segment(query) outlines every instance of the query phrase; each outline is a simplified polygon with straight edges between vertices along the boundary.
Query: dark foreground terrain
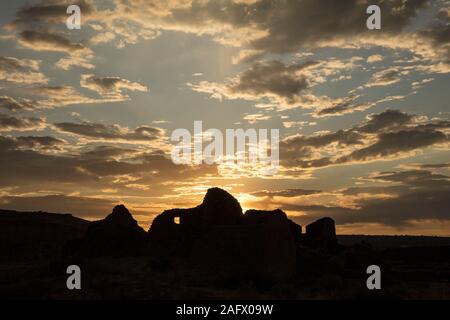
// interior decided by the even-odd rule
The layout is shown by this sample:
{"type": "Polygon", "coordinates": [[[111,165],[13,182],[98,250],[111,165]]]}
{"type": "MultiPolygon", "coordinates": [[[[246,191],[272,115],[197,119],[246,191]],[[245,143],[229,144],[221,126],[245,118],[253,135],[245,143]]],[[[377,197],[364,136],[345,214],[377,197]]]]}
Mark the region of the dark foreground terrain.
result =
{"type": "Polygon", "coordinates": [[[30,212],[0,211],[0,299],[249,299],[450,299],[450,238],[395,236],[336,236],[334,222],[331,218],[323,218],[303,228],[289,220],[282,210],[267,211],[249,210],[244,213],[236,199],[220,188],[208,189],[202,204],[194,208],[167,210],[155,218],[148,233],[142,229],[124,206],[118,206],[103,220],[90,222],[65,214],[30,212]],[[374,264],[380,266],[382,274],[382,290],[368,290],[366,286],[366,268],[374,264]],[[81,268],[82,290],[68,290],[66,286],[66,268],[74,264],[81,268]]]}

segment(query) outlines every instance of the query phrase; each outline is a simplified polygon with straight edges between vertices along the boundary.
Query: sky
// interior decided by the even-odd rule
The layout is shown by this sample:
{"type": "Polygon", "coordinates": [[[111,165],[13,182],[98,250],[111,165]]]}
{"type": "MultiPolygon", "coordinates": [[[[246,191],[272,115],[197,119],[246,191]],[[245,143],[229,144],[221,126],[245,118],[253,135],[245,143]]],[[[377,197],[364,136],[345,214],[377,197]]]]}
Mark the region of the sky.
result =
{"type": "Polygon", "coordinates": [[[304,225],[324,216],[333,217],[340,234],[381,234],[450,235],[450,155],[449,148],[450,1],[402,0],[199,0],[129,0],[82,1],[42,0],[0,2],[0,208],[67,213],[90,220],[103,218],[119,203],[125,204],[144,228],[148,228],[153,218],[166,209],[191,207],[199,204],[209,187],[222,187],[238,199],[244,209],[282,209],[297,223],[304,225]],[[278,129],[280,166],[276,175],[262,175],[256,165],[228,168],[220,164],[174,164],[170,155],[175,143],[170,139],[172,131],[183,128],[192,132],[195,120],[201,120],[204,129],[278,129]],[[375,3],[381,8],[381,29],[368,30],[366,7],[375,3]],[[66,28],[67,6],[75,3],[81,8],[81,29],[66,28]]]}

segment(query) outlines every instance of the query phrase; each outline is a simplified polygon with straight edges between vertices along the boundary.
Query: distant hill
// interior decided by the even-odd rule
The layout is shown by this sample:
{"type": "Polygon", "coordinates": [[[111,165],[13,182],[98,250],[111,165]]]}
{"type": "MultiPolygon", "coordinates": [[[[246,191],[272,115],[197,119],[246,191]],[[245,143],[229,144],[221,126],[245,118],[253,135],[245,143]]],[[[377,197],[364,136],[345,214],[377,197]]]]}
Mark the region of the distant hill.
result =
{"type": "Polygon", "coordinates": [[[349,246],[357,244],[363,241],[369,244],[378,249],[393,248],[416,247],[445,246],[450,246],[450,237],[424,236],[392,235],[337,235],[338,239],[341,244],[349,246]]]}
{"type": "Polygon", "coordinates": [[[21,212],[9,210],[0,210],[0,261],[9,261],[13,256],[15,260],[29,260],[44,259],[60,255],[63,246],[66,242],[80,237],[85,233],[89,223],[88,221],[75,217],[70,214],[62,214],[42,212],[21,212]]]}

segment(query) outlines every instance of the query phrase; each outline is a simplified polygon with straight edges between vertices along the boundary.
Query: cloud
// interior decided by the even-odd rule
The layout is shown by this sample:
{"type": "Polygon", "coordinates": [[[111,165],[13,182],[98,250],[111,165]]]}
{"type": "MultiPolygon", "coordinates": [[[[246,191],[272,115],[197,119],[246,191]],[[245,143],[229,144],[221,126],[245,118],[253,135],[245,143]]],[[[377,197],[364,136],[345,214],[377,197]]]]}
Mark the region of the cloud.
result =
{"type": "Polygon", "coordinates": [[[419,33],[426,38],[431,39],[433,45],[438,54],[442,57],[443,61],[449,64],[450,62],[450,23],[449,8],[442,8],[438,15],[439,21],[428,28],[419,33]]]}
{"type": "Polygon", "coordinates": [[[353,151],[351,154],[341,157],[336,160],[336,163],[340,163],[354,161],[363,161],[376,158],[397,156],[398,154],[423,148],[439,143],[447,142],[447,138],[446,134],[440,131],[430,130],[423,130],[411,129],[409,130],[405,130],[394,132],[381,133],[378,137],[378,141],[371,145],[364,148],[353,151]]]}
{"type": "Polygon", "coordinates": [[[220,83],[205,81],[201,81],[195,84],[187,83],[194,91],[210,94],[212,98],[221,99],[241,99],[259,102],[259,106],[264,105],[281,110],[289,109],[299,107],[307,109],[322,109],[333,103],[331,98],[325,97],[317,97],[311,94],[309,89],[318,84],[328,81],[332,81],[339,78],[340,72],[356,68],[361,58],[357,57],[353,57],[348,59],[342,60],[331,58],[321,61],[305,61],[287,64],[277,60],[263,61],[254,63],[247,69],[233,78],[229,78],[226,82],[220,83]]]}
{"type": "Polygon", "coordinates": [[[297,64],[286,66],[282,63],[278,61],[271,61],[264,63],[256,63],[249,69],[242,73],[236,81],[228,87],[231,94],[256,95],[254,96],[265,95],[273,95],[282,98],[289,102],[294,102],[301,91],[308,87],[308,82],[305,77],[296,75],[298,72],[314,63],[301,64],[297,64]]]}
{"type": "Polygon", "coordinates": [[[265,190],[249,193],[251,195],[257,197],[295,197],[307,195],[316,194],[321,192],[320,190],[316,190],[302,189],[294,188],[296,189],[291,189],[281,190],[271,191],[265,190]]]}
{"type": "Polygon", "coordinates": [[[198,92],[209,93],[215,98],[258,100],[262,98],[267,98],[285,104],[293,104],[298,102],[300,93],[309,87],[309,82],[306,76],[302,75],[301,71],[315,64],[315,62],[311,62],[287,65],[279,61],[272,60],[272,61],[254,63],[250,68],[229,81],[227,84],[212,83],[207,81],[202,81],[197,84],[190,84],[193,90],[198,92]]]}
{"type": "Polygon", "coordinates": [[[364,137],[357,132],[350,130],[340,130],[333,133],[325,133],[316,135],[306,136],[296,136],[290,137],[285,140],[287,142],[292,146],[297,146],[303,147],[308,146],[318,148],[336,142],[343,145],[347,145],[362,144],[362,138],[364,137]]]}
{"type": "Polygon", "coordinates": [[[0,136],[0,188],[13,188],[15,193],[33,193],[37,190],[56,190],[63,193],[71,193],[75,192],[99,194],[101,189],[114,189],[120,191],[121,196],[130,198],[147,197],[152,194],[157,195],[163,193],[172,188],[166,184],[174,180],[178,183],[188,180],[217,175],[217,167],[208,165],[189,166],[185,165],[175,165],[170,158],[162,151],[151,152],[148,147],[89,144],[85,145],[77,145],[52,136],[0,136]],[[146,188],[145,190],[134,188],[139,185],[146,188]]]}
{"type": "Polygon", "coordinates": [[[370,55],[367,59],[367,63],[373,63],[378,62],[383,60],[383,56],[379,54],[373,54],[375,55],[370,55]]]}
{"type": "Polygon", "coordinates": [[[400,128],[408,124],[412,123],[415,118],[415,116],[402,112],[398,110],[393,110],[389,109],[379,114],[371,114],[367,116],[367,121],[364,125],[359,127],[358,130],[359,132],[370,133],[376,133],[382,131],[391,129],[400,128]]]}
{"type": "Polygon", "coordinates": [[[85,50],[86,48],[80,43],[74,43],[72,42],[61,34],[46,32],[30,30],[25,30],[19,33],[19,43],[24,46],[32,49],[38,51],[57,51],[69,53],[79,50],[85,50]]]}
{"type": "Polygon", "coordinates": [[[424,164],[418,165],[422,168],[427,169],[431,168],[432,169],[449,168],[450,168],[450,162],[448,163],[444,163],[428,164],[424,164]]]}
{"type": "MultiPolygon", "coordinates": [[[[439,16],[442,22],[420,32],[408,27],[421,10],[425,8],[430,1],[426,0],[404,1],[400,0],[376,1],[383,12],[383,36],[375,35],[365,26],[367,1],[353,0],[344,3],[338,0],[285,0],[282,5],[271,0],[247,1],[183,0],[179,1],[147,0],[117,1],[115,5],[98,11],[91,1],[80,1],[86,26],[97,32],[91,39],[91,43],[95,44],[113,41],[119,47],[145,39],[157,38],[163,31],[173,31],[191,33],[198,35],[208,35],[221,44],[239,47],[243,50],[237,55],[235,62],[245,62],[273,53],[288,53],[324,47],[347,47],[377,46],[382,45],[389,48],[404,48],[435,61],[443,58],[448,52],[448,42],[445,36],[448,16],[442,12],[439,16]],[[397,36],[408,41],[396,41],[397,36]]],[[[51,1],[26,7],[18,12],[16,21],[10,24],[11,28],[26,30],[42,30],[43,26],[59,23],[63,16],[63,9],[67,1],[51,1]]]]}
{"type": "MultiPolygon", "coordinates": [[[[119,2],[114,10],[105,14],[103,19],[99,17],[97,21],[104,33],[114,31],[114,36],[109,35],[106,40],[114,41],[120,46],[130,43],[135,43],[141,38],[150,38],[158,36],[160,31],[175,31],[209,36],[214,40],[224,45],[238,47],[242,50],[233,59],[233,63],[246,63],[275,54],[293,53],[327,47],[350,49],[382,47],[399,51],[408,51],[418,57],[432,69],[448,72],[449,68],[448,13],[444,3],[437,5],[442,7],[438,17],[441,21],[436,24],[434,17],[427,17],[425,26],[416,27],[415,20],[433,2],[428,0],[405,1],[401,0],[379,1],[370,3],[366,1],[354,0],[344,2],[337,0],[285,0],[282,5],[271,0],[249,1],[226,0],[218,2],[213,0],[195,1],[155,1],[139,0],[131,2],[119,2]],[[368,30],[365,23],[367,18],[366,9],[369,4],[378,4],[383,12],[382,34],[368,30]],[[135,34],[136,28],[142,31],[140,35],[135,34]]],[[[224,96],[223,87],[217,87],[216,83],[203,82],[198,91],[224,96]]],[[[393,84],[396,78],[392,72],[388,74],[379,75],[382,79],[374,78],[372,84],[381,85],[393,84]]],[[[373,55],[368,58],[368,64],[380,60],[380,55],[373,55]]],[[[337,79],[345,79],[349,77],[341,76],[337,79]]]]}
{"type": "Polygon", "coordinates": [[[137,127],[131,130],[116,124],[108,125],[88,122],[80,123],[63,122],[53,124],[54,127],[61,132],[70,133],[80,136],[83,136],[88,138],[92,138],[103,141],[107,140],[112,141],[118,141],[131,142],[135,141],[140,142],[148,142],[164,138],[164,130],[156,127],[142,126],[137,127]]]}
{"type": "Polygon", "coordinates": [[[14,28],[45,25],[53,23],[61,23],[65,22],[68,16],[66,12],[68,5],[78,5],[80,8],[83,15],[83,20],[93,15],[96,11],[96,9],[92,2],[88,0],[52,0],[50,1],[42,1],[39,3],[25,6],[17,11],[15,21],[9,24],[9,28],[14,28]]]}
{"type": "Polygon", "coordinates": [[[16,99],[8,96],[0,96],[0,107],[9,111],[20,111],[31,110],[35,108],[35,106],[32,101],[31,101],[27,99],[19,99],[21,98],[16,99]]]}
{"type": "Polygon", "coordinates": [[[37,60],[29,59],[19,59],[14,57],[10,57],[0,56],[0,80],[24,84],[46,84],[48,80],[45,75],[39,72],[38,73],[41,61],[37,60]]]}
{"type": "Polygon", "coordinates": [[[296,108],[309,109],[314,109],[317,117],[333,115],[339,115],[369,108],[377,103],[361,103],[357,102],[358,95],[353,95],[343,98],[331,98],[327,96],[316,96],[311,91],[316,86],[330,81],[334,82],[350,77],[342,73],[361,67],[362,57],[355,56],[345,59],[329,58],[321,60],[312,60],[296,62],[288,64],[275,60],[255,62],[246,70],[222,83],[203,81],[188,84],[194,91],[210,94],[211,98],[220,99],[242,99],[257,102],[256,106],[260,108],[273,109],[280,111],[296,108]]]}
{"type": "Polygon", "coordinates": [[[346,150],[349,146],[360,145],[364,145],[363,136],[357,132],[350,130],[341,130],[331,133],[324,133],[310,136],[296,135],[290,136],[284,139],[280,143],[280,162],[283,167],[292,167],[311,168],[328,166],[333,164],[333,160],[329,158],[326,154],[333,153],[339,148],[339,150],[346,150]],[[323,153],[319,151],[321,149],[323,153]]]}
{"type": "Polygon", "coordinates": [[[65,145],[62,140],[52,137],[21,137],[17,138],[5,136],[0,136],[0,185],[4,187],[18,187],[30,191],[41,190],[43,183],[48,188],[56,183],[60,184],[59,188],[64,189],[64,184],[77,183],[91,183],[96,181],[96,177],[81,168],[83,161],[75,156],[63,152],[53,153],[44,153],[42,147],[46,147],[48,151],[55,150],[59,150],[65,145]],[[14,171],[14,175],[10,174],[14,171]]]}
{"type": "Polygon", "coordinates": [[[282,165],[287,166],[300,166],[305,168],[310,167],[317,167],[329,165],[333,162],[327,158],[320,158],[312,159],[321,153],[314,151],[320,149],[325,150],[325,147],[332,145],[336,145],[341,148],[354,145],[363,145],[364,143],[362,135],[357,132],[350,130],[340,130],[333,133],[324,133],[310,136],[296,135],[287,137],[280,142],[280,160],[282,165]]]}
{"type": "Polygon", "coordinates": [[[415,223],[424,223],[431,220],[441,222],[450,220],[450,179],[447,175],[434,173],[428,170],[417,170],[378,172],[371,174],[366,180],[370,181],[370,185],[348,188],[331,192],[312,192],[305,197],[297,198],[288,196],[267,197],[271,192],[251,193],[256,199],[251,202],[259,206],[279,208],[288,212],[290,218],[299,223],[304,225],[324,216],[329,216],[336,220],[337,226],[351,225],[361,223],[367,224],[374,223],[393,227],[397,230],[406,230],[415,223]],[[327,198],[324,204],[323,198],[327,198]]]}
{"type": "MultiPolygon", "coordinates": [[[[129,19],[146,27],[167,30],[174,30],[199,34],[210,34],[219,42],[237,45],[248,44],[252,49],[275,53],[284,52],[293,52],[299,49],[312,47],[337,38],[347,38],[367,34],[368,30],[365,25],[367,2],[355,0],[344,2],[338,0],[328,1],[322,0],[284,1],[282,5],[269,0],[253,1],[202,1],[152,1],[150,6],[148,1],[121,2],[117,7],[116,14],[127,12],[129,19]],[[245,33],[253,36],[244,40],[245,33]]],[[[427,1],[423,0],[411,2],[403,2],[399,0],[380,2],[375,3],[380,5],[383,13],[383,28],[388,33],[401,31],[416,14],[418,9],[423,8],[427,1]]]]}
{"type": "Polygon", "coordinates": [[[60,0],[44,0],[39,3],[24,6],[16,12],[16,16],[15,20],[4,25],[4,29],[10,33],[9,39],[14,40],[22,46],[33,51],[39,51],[62,52],[68,55],[56,62],[56,67],[67,70],[75,66],[90,69],[94,68],[92,62],[94,55],[92,50],[80,42],[72,42],[69,38],[69,34],[65,28],[65,23],[68,17],[66,10],[69,5],[78,5],[81,10],[83,27],[87,27],[92,19],[97,19],[101,18],[101,13],[97,12],[96,8],[91,0],[78,0],[74,1],[60,0]]]}
{"type": "Polygon", "coordinates": [[[238,54],[234,56],[233,55],[232,62],[233,64],[246,63],[254,61],[259,58],[262,58],[264,54],[263,55],[263,51],[259,50],[245,49],[244,50],[240,50],[238,54]]]}
{"type": "Polygon", "coordinates": [[[74,66],[78,66],[90,69],[95,66],[90,62],[93,58],[93,51],[80,43],[72,42],[61,33],[50,31],[23,30],[19,34],[18,43],[24,47],[37,51],[48,51],[63,52],[69,55],[69,57],[61,58],[55,65],[65,70],[66,70],[74,66]]]}
{"type": "MultiPolygon", "coordinates": [[[[338,0],[330,1],[288,1],[285,6],[281,7],[273,5],[270,14],[277,13],[261,24],[269,28],[268,35],[255,41],[254,46],[258,49],[264,49],[272,52],[293,51],[303,47],[311,47],[338,38],[347,38],[370,33],[363,22],[367,19],[366,10],[368,4],[363,1],[348,1],[344,3],[338,0]],[[330,14],[324,14],[324,8],[330,14]],[[322,19],[316,19],[318,15],[322,19]],[[290,10],[285,10],[287,6],[290,10]]],[[[416,14],[418,9],[424,6],[427,1],[405,2],[404,1],[377,2],[383,13],[383,29],[384,33],[398,32],[402,30],[416,14]]]]}
{"type": "Polygon", "coordinates": [[[357,111],[362,111],[372,107],[377,103],[362,103],[358,101],[360,95],[352,95],[345,97],[341,98],[331,99],[323,96],[320,100],[319,106],[312,116],[317,117],[315,118],[334,116],[338,116],[357,111]]]}
{"type": "Polygon", "coordinates": [[[280,143],[280,161],[283,166],[290,167],[314,168],[354,162],[376,161],[382,159],[393,159],[411,154],[411,152],[433,146],[441,145],[445,146],[448,142],[447,132],[450,127],[450,122],[443,120],[431,120],[421,117],[407,114],[397,110],[387,110],[379,114],[372,114],[367,117],[367,121],[360,125],[347,129],[334,132],[323,132],[310,136],[294,135],[284,138],[280,143]]]}
{"type": "Polygon", "coordinates": [[[32,117],[28,118],[17,118],[17,117],[0,114],[0,131],[10,131],[17,130],[21,131],[36,130],[43,130],[46,126],[46,122],[44,119],[32,117]]]}
{"type": "Polygon", "coordinates": [[[340,116],[358,111],[364,111],[379,105],[380,104],[392,101],[405,99],[409,95],[404,95],[388,96],[379,100],[367,102],[360,102],[360,95],[352,94],[346,97],[332,99],[327,97],[321,97],[317,99],[316,108],[312,117],[319,118],[334,116],[340,116]]]}
{"type": "Polygon", "coordinates": [[[448,176],[441,174],[437,174],[432,172],[428,170],[408,170],[406,171],[398,171],[378,172],[370,176],[370,179],[385,182],[390,182],[401,183],[404,185],[413,186],[417,188],[437,187],[442,187],[444,188],[449,186],[450,180],[448,176]]]}
{"type": "Polygon", "coordinates": [[[149,90],[145,85],[117,77],[98,77],[94,75],[90,74],[85,74],[81,76],[80,85],[85,88],[95,91],[103,96],[121,100],[125,99],[128,97],[123,95],[122,91],[124,90],[145,92],[149,90]]]}
{"type": "Polygon", "coordinates": [[[373,75],[366,85],[366,87],[385,86],[391,85],[396,83],[403,79],[404,77],[405,76],[409,74],[409,70],[405,70],[400,67],[389,67],[389,68],[379,71],[373,74],[373,75]]]}
{"type": "Polygon", "coordinates": [[[314,126],[317,125],[317,122],[301,121],[283,121],[283,126],[286,128],[292,128],[297,126],[300,127],[314,126]]]}
{"type": "Polygon", "coordinates": [[[395,84],[414,72],[427,74],[434,73],[445,73],[450,72],[447,66],[441,63],[433,64],[403,65],[393,66],[375,72],[365,85],[361,85],[355,89],[350,91],[347,96],[334,98],[324,95],[316,95],[314,89],[322,84],[352,78],[347,72],[357,69],[365,70],[361,64],[364,59],[358,56],[345,59],[329,58],[321,60],[313,60],[297,62],[286,64],[277,60],[255,62],[246,70],[234,77],[228,79],[222,83],[206,81],[188,84],[194,91],[210,94],[211,98],[222,100],[242,99],[256,102],[255,107],[281,111],[297,108],[313,110],[313,116],[318,118],[322,117],[339,116],[359,111],[364,111],[386,102],[403,99],[416,92],[412,92],[404,95],[390,95],[374,101],[361,101],[362,94],[355,93],[366,88],[387,86],[395,84]]]}
{"type": "Polygon", "coordinates": [[[414,222],[422,222],[432,220],[436,220],[438,224],[443,221],[449,221],[450,203],[450,193],[447,182],[446,189],[434,189],[417,191],[411,190],[402,195],[390,198],[365,200],[360,202],[360,207],[356,208],[352,208],[337,206],[315,205],[302,205],[290,204],[282,205],[283,210],[302,212],[302,216],[291,216],[290,218],[299,223],[303,224],[307,224],[323,216],[330,216],[336,221],[337,225],[348,225],[358,223],[378,223],[385,226],[392,226],[400,230],[407,231],[409,226],[414,222]]]}
{"type": "Polygon", "coordinates": [[[65,141],[60,139],[49,136],[21,136],[17,137],[7,136],[0,136],[0,144],[2,151],[25,150],[33,150],[37,151],[48,150],[60,150],[60,147],[65,144],[65,141]]]}
{"type": "Polygon", "coordinates": [[[116,159],[125,156],[130,156],[140,152],[139,150],[130,148],[114,146],[106,145],[98,145],[100,146],[95,146],[86,151],[82,151],[82,157],[89,159],[116,159]]]}
{"type": "Polygon", "coordinates": [[[35,101],[35,107],[40,108],[52,108],[75,104],[89,103],[106,102],[110,101],[102,101],[98,99],[94,99],[83,95],[77,91],[74,87],[65,85],[61,85],[57,86],[36,86],[29,88],[28,92],[42,98],[35,101]]]}
{"type": "Polygon", "coordinates": [[[17,143],[20,148],[29,148],[35,150],[61,150],[66,143],[67,142],[58,138],[47,136],[20,136],[15,138],[17,143]]]}
{"type": "Polygon", "coordinates": [[[33,108],[47,109],[52,108],[61,107],[69,105],[84,104],[90,104],[114,102],[124,101],[129,99],[128,95],[122,94],[120,90],[118,92],[104,95],[99,98],[92,98],[85,95],[80,92],[74,87],[66,85],[51,86],[45,85],[37,85],[39,86],[34,86],[27,89],[27,94],[32,94],[37,97],[33,102],[33,108]]]}
{"type": "Polygon", "coordinates": [[[96,45],[104,43],[107,43],[115,39],[116,38],[116,34],[112,32],[101,32],[103,33],[99,33],[91,38],[89,41],[92,45],[96,45]]]}
{"type": "Polygon", "coordinates": [[[341,222],[351,222],[355,220],[366,221],[376,221],[377,217],[379,222],[389,225],[399,226],[404,225],[413,220],[426,220],[431,219],[446,220],[450,220],[450,180],[448,176],[437,174],[427,170],[408,170],[410,171],[388,172],[384,172],[373,174],[370,178],[383,184],[395,183],[399,187],[397,196],[384,199],[370,199],[360,201],[358,213],[360,219],[352,215],[340,217],[341,222]]]}
{"type": "Polygon", "coordinates": [[[419,81],[412,82],[411,85],[412,89],[415,90],[416,90],[423,87],[424,85],[433,81],[435,79],[433,78],[427,78],[419,81]]]}
{"type": "Polygon", "coordinates": [[[256,123],[260,121],[263,121],[271,119],[273,117],[270,115],[266,115],[258,113],[256,114],[248,114],[243,117],[243,121],[244,120],[248,121],[248,123],[252,124],[256,123]]]}
{"type": "Polygon", "coordinates": [[[131,3],[121,3],[117,8],[117,14],[125,11],[130,19],[144,27],[162,30],[174,30],[184,32],[191,32],[199,35],[208,34],[220,43],[241,47],[243,52],[234,62],[247,61],[251,58],[259,58],[265,54],[276,53],[287,53],[324,47],[341,47],[345,48],[382,45],[388,48],[404,48],[433,61],[448,59],[448,41],[445,37],[448,24],[444,18],[449,19],[445,13],[440,15],[443,21],[426,32],[418,32],[413,28],[407,29],[419,12],[431,2],[426,0],[408,1],[397,0],[370,2],[354,0],[344,2],[337,0],[305,0],[301,1],[291,0],[284,1],[283,5],[267,0],[246,3],[229,0],[218,3],[214,1],[190,1],[161,3],[162,1],[152,1],[152,6],[146,1],[139,1],[131,3]],[[366,9],[369,4],[378,4],[383,12],[383,36],[384,40],[380,41],[380,33],[375,34],[366,28],[365,22],[367,18],[366,9]],[[156,13],[156,7],[164,9],[156,13]],[[409,40],[399,41],[396,37],[409,40]]]}

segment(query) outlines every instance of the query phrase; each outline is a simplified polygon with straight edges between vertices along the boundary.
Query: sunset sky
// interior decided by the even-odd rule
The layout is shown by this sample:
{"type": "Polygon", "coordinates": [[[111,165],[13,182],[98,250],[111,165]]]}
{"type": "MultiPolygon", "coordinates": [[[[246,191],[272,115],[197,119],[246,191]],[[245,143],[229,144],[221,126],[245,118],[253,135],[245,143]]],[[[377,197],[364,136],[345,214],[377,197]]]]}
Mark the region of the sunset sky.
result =
{"type": "Polygon", "coordinates": [[[47,1],[1,1],[0,9],[0,209],[66,212],[91,220],[103,218],[118,203],[124,203],[143,227],[148,228],[154,216],[169,208],[194,206],[200,203],[207,189],[214,186],[222,187],[238,198],[244,208],[281,209],[302,226],[326,215],[335,219],[339,233],[450,235],[450,108],[450,1],[402,0],[367,1],[363,0],[140,0],[68,1],[51,0],[47,1]],[[169,156],[174,144],[169,140],[173,129],[184,128],[192,132],[194,120],[203,120],[203,128],[280,129],[280,168],[275,176],[261,176],[252,165],[230,171],[220,165],[175,165],[169,156]],[[369,4],[380,4],[382,20],[381,30],[368,30],[366,9],[369,4]],[[70,3],[81,6],[81,30],[68,30],[66,8],[70,3]]]}

